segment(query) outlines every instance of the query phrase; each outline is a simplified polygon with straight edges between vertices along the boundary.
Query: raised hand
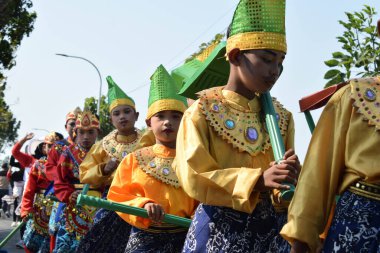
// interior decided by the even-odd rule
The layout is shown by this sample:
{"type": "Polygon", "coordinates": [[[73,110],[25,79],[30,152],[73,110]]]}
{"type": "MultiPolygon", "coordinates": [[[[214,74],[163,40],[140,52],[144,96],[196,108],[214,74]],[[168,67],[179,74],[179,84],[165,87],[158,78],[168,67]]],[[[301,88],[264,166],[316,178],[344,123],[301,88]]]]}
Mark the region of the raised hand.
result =
{"type": "Polygon", "coordinates": [[[34,137],[34,133],[30,132],[32,133],[27,133],[25,137],[24,136],[25,140],[30,140],[34,137]]]}

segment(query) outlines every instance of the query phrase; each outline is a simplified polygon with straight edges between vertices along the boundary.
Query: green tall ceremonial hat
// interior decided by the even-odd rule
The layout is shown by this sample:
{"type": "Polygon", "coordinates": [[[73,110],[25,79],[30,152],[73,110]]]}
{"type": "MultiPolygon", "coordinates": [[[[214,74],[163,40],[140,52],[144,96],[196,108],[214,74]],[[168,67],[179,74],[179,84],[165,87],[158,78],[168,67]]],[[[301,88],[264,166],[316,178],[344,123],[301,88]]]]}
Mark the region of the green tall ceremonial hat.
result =
{"type": "Polygon", "coordinates": [[[287,51],[285,28],[285,0],[241,0],[238,5],[235,11],[230,28],[230,36],[227,41],[227,53],[231,51],[234,48],[239,48],[240,50],[261,49],[272,49],[281,51],[286,53],[287,51]]]}
{"type": "Polygon", "coordinates": [[[127,105],[133,107],[135,110],[135,103],[133,99],[127,95],[125,93],[113,80],[111,76],[107,76],[106,81],[107,79],[108,87],[108,96],[109,110],[110,112],[116,107],[120,105],[127,105]]]}
{"type": "Polygon", "coordinates": [[[172,69],[171,75],[176,82],[177,84],[178,89],[179,91],[182,87],[186,79],[187,80],[188,79],[201,67],[202,63],[201,61],[195,58],[190,61],[173,70],[172,69]]]}
{"type": "Polygon", "coordinates": [[[173,70],[172,70],[171,74],[173,78],[174,78],[178,85],[178,89],[180,90],[186,81],[187,80],[192,77],[195,73],[202,65],[202,64],[210,55],[218,45],[220,43],[211,43],[213,44],[206,46],[208,47],[201,51],[203,52],[196,54],[193,59],[185,63],[181,66],[173,70]]]}
{"type": "Polygon", "coordinates": [[[225,85],[228,81],[230,66],[228,60],[227,62],[225,57],[226,51],[226,42],[222,41],[215,47],[204,61],[191,77],[184,80],[184,84],[179,92],[179,94],[192,99],[197,99],[196,93],[205,89],[213,87],[225,85]]]}
{"type": "Polygon", "coordinates": [[[149,119],[155,114],[161,111],[170,110],[178,111],[183,113],[187,109],[187,105],[186,98],[177,94],[178,92],[178,86],[176,82],[162,65],[160,65],[153,74],[151,78],[151,84],[150,88],[148,106],[147,119],[149,119]]]}

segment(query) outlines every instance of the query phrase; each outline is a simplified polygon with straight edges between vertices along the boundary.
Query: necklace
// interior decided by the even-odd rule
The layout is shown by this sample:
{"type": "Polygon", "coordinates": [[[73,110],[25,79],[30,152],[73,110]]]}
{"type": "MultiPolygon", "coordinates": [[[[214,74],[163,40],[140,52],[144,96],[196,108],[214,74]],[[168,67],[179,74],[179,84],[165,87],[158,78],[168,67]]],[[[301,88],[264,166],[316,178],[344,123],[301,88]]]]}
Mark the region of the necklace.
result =
{"type": "Polygon", "coordinates": [[[120,161],[127,155],[132,152],[140,139],[142,135],[141,131],[137,129],[135,129],[135,134],[134,134],[127,136],[127,141],[128,142],[121,142],[117,140],[118,131],[116,130],[113,131],[105,137],[103,138],[102,143],[103,148],[109,156],[115,158],[119,161],[120,161]]]}

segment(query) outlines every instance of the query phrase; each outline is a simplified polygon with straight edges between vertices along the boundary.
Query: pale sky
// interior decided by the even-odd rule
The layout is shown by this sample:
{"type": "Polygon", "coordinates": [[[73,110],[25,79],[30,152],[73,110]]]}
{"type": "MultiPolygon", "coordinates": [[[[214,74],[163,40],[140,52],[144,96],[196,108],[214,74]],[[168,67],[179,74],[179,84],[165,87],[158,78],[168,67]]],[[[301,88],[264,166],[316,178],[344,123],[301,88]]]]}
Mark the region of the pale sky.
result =
{"type": "MultiPolygon", "coordinates": [[[[8,88],[6,92],[6,100],[17,119],[22,122],[19,132],[20,138],[30,131],[34,131],[38,137],[43,137],[46,132],[34,128],[60,132],[67,135],[63,127],[66,113],[77,106],[83,107],[84,99],[91,96],[98,97],[100,82],[96,70],[87,62],[77,59],[58,57],[55,53],[62,53],[87,58],[97,66],[103,77],[102,93],[107,94],[106,76],[110,74],[123,90],[135,100],[140,116],[137,127],[145,126],[144,118],[147,110],[149,87],[149,78],[160,63],[170,70],[181,64],[184,59],[196,51],[202,42],[208,42],[216,33],[223,32],[229,24],[238,1],[204,0],[181,1],[175,0],[143,0],[137,1],[115,0],[110,1],[88,0],[76,1],[72,0],[58,1],[33,1],[35,10],[38,16],[31,36],[24,39],[17,53],[17,65],[8,73],[8,88]]],[[[331,53],[341,49],[335,37],[341,35],[343,28],[338,24],[338,20],[345,20],[344,12],[360,11],[364,3],[380,10],[379,0],[326,0],[312,1],[290,0],[287,2],[286,19],[288,51],[284,64],[284,72],[272,91],[272,96],[276,96],[283,105],[294,114],[296,130],[296,150],[302,160],[306,152],[311,135],[303,115],[299,111],[298,99],[322,89],[326,82],[322,77],[328,69],[323,62],[331,58],[331,53]]],[[[315,119],[320,115],[316,112],[315,119]]],[[[0,154],[1,159],[5,154],[0,154]]]]}

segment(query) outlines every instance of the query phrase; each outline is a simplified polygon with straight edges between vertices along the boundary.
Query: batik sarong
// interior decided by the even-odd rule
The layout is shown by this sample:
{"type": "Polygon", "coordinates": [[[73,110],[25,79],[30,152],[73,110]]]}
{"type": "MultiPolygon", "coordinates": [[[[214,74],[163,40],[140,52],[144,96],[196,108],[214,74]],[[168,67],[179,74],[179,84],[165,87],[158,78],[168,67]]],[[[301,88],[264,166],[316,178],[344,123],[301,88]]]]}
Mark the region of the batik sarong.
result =
{"type": "Polygon", "coordinates": [[[244,253],[253,252],[290,252],[290,246],[279,235],[280,228],[283,224],[284,214],[279,215],[275,211],[270,199],[264,197],[256,206],[252,214],[237,211],[230,208],[213,206],[201,204],[198,207],[188,233],[184,247],[183,252],[240,252],[244,253]]]}
{"type": "Polygon", "coordinates": [[[186,237],[187,229],[182,228],[178,228],[176,233],[171,230],[159,232],[150,232],[136,228],[137,227],[132,227],[128,243],[124,253],[135,253],[139,252],[150,253],[174,253],[181,252],[186,237]]]}
{"type": "Polygon", "coordinates": [[[116,212],[104,209],[100,209],[96,214],[94,220],[94,224],[88,233],[84,237],[80,242],[80,244],[77,250],[77,253],[122,253],[125,249],[128,241],[131,228],[131,225],[130,225],[122,219],[119,216],[116,212]]]}
{"type": "Polygon", "coordinates": [[[345,191],[341,196],[337,204],[333,220],[324,244],[323,252],[330,253],[350,252],[371,253],[373,252],[380,253],[380,201],[361,196],[358,195],[349,191],[345,191]]]}

